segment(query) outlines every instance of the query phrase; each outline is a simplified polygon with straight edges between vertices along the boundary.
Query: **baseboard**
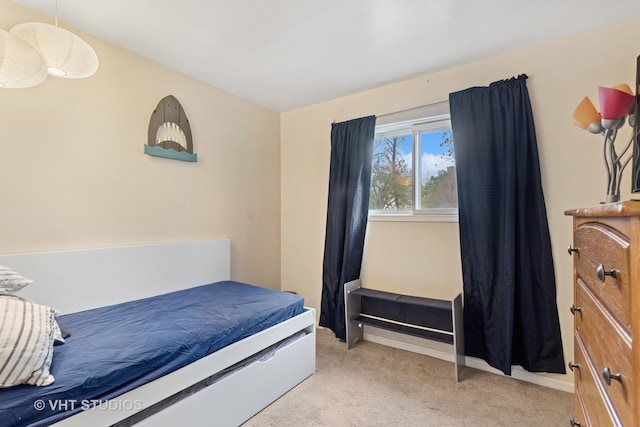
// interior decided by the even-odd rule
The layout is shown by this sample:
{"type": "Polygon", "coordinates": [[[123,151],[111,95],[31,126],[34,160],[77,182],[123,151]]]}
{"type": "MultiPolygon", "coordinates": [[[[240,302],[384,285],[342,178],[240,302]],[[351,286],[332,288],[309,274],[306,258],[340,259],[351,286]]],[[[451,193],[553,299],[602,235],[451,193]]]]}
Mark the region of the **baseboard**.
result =
{"type": "MultiPolygon", "coordinates": [[[[454,356],[451,345],[385,330],[369,326],[365,326],[364,333],[364,340],[392,347],[425,355],[454,363],[454,356]]],[[[511,378],[571,393],[575,392],[573,382],[566,381],[548,376],[553,374],[540,374],[529,372],[517,366],[513,366],[511,378]]],[[[466,366],[476,369],[500,375],[504,375],[502,372],[490,366],[483,360],[477,358],[466,356],[465,358],[466,366]]],[[[452,379],[455,374],[452,367],[452,379]]]]}

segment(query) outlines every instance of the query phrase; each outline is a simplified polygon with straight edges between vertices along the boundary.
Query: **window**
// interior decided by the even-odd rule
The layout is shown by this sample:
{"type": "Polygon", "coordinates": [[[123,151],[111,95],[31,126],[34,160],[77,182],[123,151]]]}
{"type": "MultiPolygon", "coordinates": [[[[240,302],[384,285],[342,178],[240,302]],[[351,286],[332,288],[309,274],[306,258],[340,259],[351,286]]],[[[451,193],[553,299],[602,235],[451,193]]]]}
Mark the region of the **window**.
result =
{"type": "Polygon", "coordinates": [[[457,221],[457,196],[455,164],[450,119],[447,113],[426,118],[378,125],[376,129],[373,158],[369,213],[373,220],[396,220],[457,221]]]}

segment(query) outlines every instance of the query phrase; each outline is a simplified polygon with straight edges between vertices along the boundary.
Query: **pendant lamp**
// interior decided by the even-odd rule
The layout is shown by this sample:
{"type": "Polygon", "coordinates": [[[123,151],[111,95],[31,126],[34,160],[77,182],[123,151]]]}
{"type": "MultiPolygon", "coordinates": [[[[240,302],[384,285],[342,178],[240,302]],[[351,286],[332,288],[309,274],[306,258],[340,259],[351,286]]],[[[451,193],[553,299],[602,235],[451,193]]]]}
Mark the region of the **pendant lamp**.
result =
{"type": "Polygon", "coordinates": [[[58,27],[57,18],[57,0],[55,4],[55,25],[43,23],[25,23],[16,25],[9,32],[22,39],[38,51],[46,62],[48,74],[58,77],[69,78],[84,78],[92,76],[97,70],[99,63],[97,55],[91,46],[79,37],[68,30],[58,27]]]}
{"type": "Polygon", "coordinates": [[[43,82],[47,76],[47,66],[44,60],[37,50],[18,37],[4,30],[0,29],[0,88],[26,88],[35,86],[43,82]]]}
{"type": "Polygon", "coordinates": [[[56,26],[44,23],[25,23],[14,26],[9,32],[22,39],[38,51],[46,62],[48,73],[57,77],[70,78],[84,78],[92,76],[98,70],[98,57],[94,50],[83,40],[71,32],[56,26]]]}

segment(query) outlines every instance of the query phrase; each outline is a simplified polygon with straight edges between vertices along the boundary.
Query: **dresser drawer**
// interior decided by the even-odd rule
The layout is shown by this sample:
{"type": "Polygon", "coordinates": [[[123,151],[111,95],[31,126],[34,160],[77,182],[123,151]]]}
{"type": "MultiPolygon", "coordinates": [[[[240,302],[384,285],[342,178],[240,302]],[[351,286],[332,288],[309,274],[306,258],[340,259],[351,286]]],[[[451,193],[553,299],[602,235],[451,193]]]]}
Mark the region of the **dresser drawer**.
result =
{"type": "Polygon", "coordinates": [[[632,394],[633,388],[633,382],[631,358],[631,339],[599,305],[582,281],[578,279],[576,291],[576,302],[581,311],[575,313],[576,329],[576,338],[584,347],[585,356],[589,358],[597,375],[596,380],[600,387],[608,397],[623,425],[633,425],[633,405],[635,401],[632,394]],[[610,374],[610,384],[606,384],[603,373],[607,369],[610,374]],[[622,381],[617,381],[612,377],[619,373],[622,381]]]}
{"type": "Polygon", "coordinates": [[[579,368],[574,368],[574,378],[576,391],[576,395],[574,403],[575,417],[575,421],[581,422],[581,426],[591,426],[595,427],[616,426],[620,425],[615,419],[610,416],[603,399],[600,393],[595,379],[590,369],[588,361],[584,357],[584,349],[580,339],[577,335],[574,342],[575,344],[575,364],[579,364],[579,368]],[[582,419],[577,418],[582,416],[582,419]]]}
{"type": "Polygon", "coordinates": [[[574,400],[574,415],[572,419],[574,422],[570,425],[584,427],[591,426],[592,424],[586,415],[586,411],[584,402],[580,394],[576,392],[574,400]]]}
{"type": "Polygon", "coordinates": [[[578,227],[574,234],[574,244],[579,250],[575,255],[576,275],[586,284],[602,303],[625,328],[630,329],[630,286],[629,281],[630,263],[629,258],[630,254],[629,241],[615,230],[604,225],[595,223],[588,223],[578,227]],[[615,270],[615,277],[611,275],[604,275],[604,282],[598,275],[599,268],[604,272],[615,270]]]}

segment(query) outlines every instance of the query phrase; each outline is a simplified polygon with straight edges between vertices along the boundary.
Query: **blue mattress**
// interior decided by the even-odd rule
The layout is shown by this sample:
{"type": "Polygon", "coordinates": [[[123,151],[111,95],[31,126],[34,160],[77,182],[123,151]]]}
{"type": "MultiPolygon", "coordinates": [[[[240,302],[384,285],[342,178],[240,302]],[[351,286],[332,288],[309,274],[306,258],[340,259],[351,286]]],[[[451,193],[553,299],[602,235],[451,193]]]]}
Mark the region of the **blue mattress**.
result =
{"type": "Polygon", "coordinates": [[[55,378],[55,383],[44,387],[25,385],[0,390],[0,426],[48,425],[85,409],[93,401],[106,401],[184,366],[230,344],[261,331],[303,312],[303,299],[297,295],[230,281],[225,281],[106,307],[60,316],[57,323],[71,334],[65,344],[55,346],[51,371],[55,378]]]}

